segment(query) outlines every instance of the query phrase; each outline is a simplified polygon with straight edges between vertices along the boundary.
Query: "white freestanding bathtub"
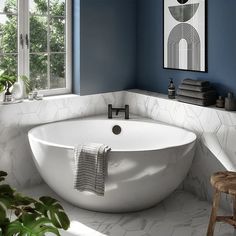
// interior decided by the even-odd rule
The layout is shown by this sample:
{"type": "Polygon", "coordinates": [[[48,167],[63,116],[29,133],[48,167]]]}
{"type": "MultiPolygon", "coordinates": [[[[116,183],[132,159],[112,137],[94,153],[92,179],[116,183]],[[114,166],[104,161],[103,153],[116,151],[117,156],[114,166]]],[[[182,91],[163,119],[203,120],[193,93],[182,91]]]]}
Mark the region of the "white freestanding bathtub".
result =
{"type": "Polygon", "coordinates": [[[31,129],[28,134],[34,160],[38,170],[45,181],[54,191],[66,200],[80,207],[92,210],[106,212],[124,212],[141,210],[152,206],[156,204],[177,188],[184,179],[191,165],[194,153],[194,149],[196,137],[194,133],[179,128],[141,119],[120,120],[94,117],[94,118],[66,121],[48,124],[31,129]],[[75,164],[73,154],[74,147],[87,142],[103,143],[109,145],[112,149],[108,157],[108,175],[106,179],[105,190],[105,196],[103,197],[87,192],[80,192],[73,189],[75,164]],[[114,125],[119,125],[122,129],[120,135],[116,135],[111,131],[114,125]]]}

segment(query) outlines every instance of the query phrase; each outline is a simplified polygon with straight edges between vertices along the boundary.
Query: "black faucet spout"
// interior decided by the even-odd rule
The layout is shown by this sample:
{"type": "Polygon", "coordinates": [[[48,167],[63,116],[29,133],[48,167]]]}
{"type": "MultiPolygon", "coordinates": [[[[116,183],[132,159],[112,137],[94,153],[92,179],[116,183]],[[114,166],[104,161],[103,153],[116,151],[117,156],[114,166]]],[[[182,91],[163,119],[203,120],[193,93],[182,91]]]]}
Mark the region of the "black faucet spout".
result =
{"type": "Polygon", "coordinates": [[[109,103],[108,108],[108,119],[112,119],[113,115],[112,117],[112,114],[114,110],[117,117],[119,113],[120,112],[124,112],[125,114],[125,119],[129,119],[129,105],[125,105],[125,108],[113,108],[111,103],[110,105],[109,103]]]}
{"type": "Polygon", "coordinates": [[[120,111],[121,110],[117,108],[116,111],[116,116],[118,116],[118,115],[120,111]]]}

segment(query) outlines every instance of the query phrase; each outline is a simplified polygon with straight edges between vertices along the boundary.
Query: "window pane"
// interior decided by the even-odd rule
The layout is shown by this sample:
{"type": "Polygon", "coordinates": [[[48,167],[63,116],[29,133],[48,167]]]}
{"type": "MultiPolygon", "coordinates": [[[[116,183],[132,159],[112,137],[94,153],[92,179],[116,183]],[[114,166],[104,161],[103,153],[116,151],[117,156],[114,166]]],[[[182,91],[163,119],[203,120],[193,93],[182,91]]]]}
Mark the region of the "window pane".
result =
{"type": "Polygon", "coordinates": [[[30,0],[29,2],[30,14],[45,15],[47,14],[48,8],[48,1],[46,0],[30,0]]]}
{"type": "Polygon", "coordinates": [[[65,18],[61,17],[55,17],[51,19],[50,24],[50,48],[52,52],[64,52],[65,50],[65,18]]]}
{"type": "Polygon", "coordinates": [[[0,15],[0,53],[10,53],[8,52],[14,53],[12,52],[16,53],[17,51],[17,17],[12,15],[7,15],[4,14],[0,15]]]}
{"type": "Polygon", "coordinates": [[[5,72],[5,73],[11,76],[17,76],[17,55],[3,55],[1,56],[0,57],[0,70],[6,71],[5,72]]]}
{"type": "Polygon", "coordinates": [[[33,83],[35,88],[40,89],[46,89],[48,88],[47,73],[47,60],[48,56],[45,54],[31,54],[30,57],[30,79],[33,83]]]}
{"type": "Polygon", "coordinates": [[[55,16],[61,16],[65,15],[65,0],[50,0],[50,15],[55,16]]]}
{"type": "Polygon", "coordinates": [[[35,16],[31,16],[30,19],[30,51],[33,52],[46,52],[47,50],[47,17],[35,16]]]}
{"type": "Polygon", "coordinates": [[[17,11],[17,0],[0,0],[0,12],[3,13],[16,13],[17,11]]]}
{"type": "Polygon", "coordinates": [[[64,88],[66,87],[65,72],[65,54],[52,54],[50,58],[50,86],[52,89],[59,88],[64,88]]]}

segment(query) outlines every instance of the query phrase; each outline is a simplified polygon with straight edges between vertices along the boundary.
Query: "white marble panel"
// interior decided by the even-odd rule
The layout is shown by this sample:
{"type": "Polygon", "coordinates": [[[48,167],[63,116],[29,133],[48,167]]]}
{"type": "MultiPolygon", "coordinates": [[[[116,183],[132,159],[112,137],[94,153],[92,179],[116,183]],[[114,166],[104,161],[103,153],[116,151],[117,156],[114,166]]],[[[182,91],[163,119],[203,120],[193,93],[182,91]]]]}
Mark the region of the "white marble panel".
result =
{"type": "Polygon", "coordinates": [[[123,105],[124,95],[125,92],[121,91],[121,92],[108,93],[88,96],[64,95],[44,98],[42,101],[30,101],[26,100],[19,104],[5,105],[0,105],[0,169],[8,172],[9,174],[8,182],[17,187],[21,187],[34,185],[42,181],[35,167],[31,157],[31,153],[27,136],[27,132],[33,127],[42,124],[62,120],[106,113],[108,103],[111,103],[115,106],[119,106],[123,105]]]}
{"type": "MultiPolygon", "coordinates": [[[[213,107],[202,107],[184,103],[168,99],[167,96],[151,92],[136,90],[132,90],[126,93],[125,103],[130,105],[130,108],[133,113],[146,117],[190,130],[194,132],[198,135],[198,142],[195,157],[190,171],[184,185],[186,189],[191,191],[203,199],[211,199],[212,195],[212,189],[209,181],[212,173],[221,170],[229,170],[236,171],[236,112],[230,112],[213,107]]],[[[228,206],[228,202],[224,202],[224,206],[228,206]]]]}

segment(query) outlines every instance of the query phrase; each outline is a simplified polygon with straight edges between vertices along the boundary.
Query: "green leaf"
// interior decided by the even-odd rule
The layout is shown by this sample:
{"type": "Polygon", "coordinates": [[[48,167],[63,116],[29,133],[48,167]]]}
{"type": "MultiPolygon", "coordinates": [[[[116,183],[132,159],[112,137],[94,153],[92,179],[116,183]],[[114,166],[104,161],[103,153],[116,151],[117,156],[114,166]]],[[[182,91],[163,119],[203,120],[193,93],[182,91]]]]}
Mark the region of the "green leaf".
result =
{"type": "Polygon", "coordinates": [[[4,236],[5,236],[6,228],[7,230],[9,223],[10,225],[10,220],[7,218],[5,218],[0,224],[0,236],[1,236],[1,234],[4,236]]]}
{"type": "MultiPolygon", "coordinates": [[[[7,184],[0,184],[0,236],[43,236],[48,233],[51,233],[57,236],[61,236],[57,228],[62,228],[66,230],[69,228],[70,222],[68,217],[64,211],[63,207],[59,203],[56,199],[49,197],[41,197],[39,201],[16,192],[13,188],[7,184]],[[15,220],[11,222],[11,220],[7,217],[10,210],[14,212],[16,216],[15,220]]],[[[0,181],[3,181],[7,175],[7,172],[0,171],[0,181]]]]}
{"type": "Polygon", "coordinates": [[[9,185],[5,184],[1,185],[0,186],[0,196],[7,196],[5,195],[12,196],[14,192],[14,191],[9,185]]]}
{"type": "Polygon", "coordinates": [[[54,234],[58,236],[60,236],[59,231],[54,226],[46,225],[52,223],[49,219],[45,218],[41,218],[36,220],[33,215],[27,215],[27,214],[22,218],[22,222],[18,221],[20,220],[13,221],[15,222],[10,223],[6,232],[6,236],[18,235],[23,236],[42,236],[49,232],[54,234]]]}
{"type": "Polygon", "coordinates": [[[2,184],[1,186],[0,184],[0,204],[1,206],[6,208],[9,209],[14,199],[14,194],[15,190],[10,187],[10,186],[6,184],[2,184]]]}
{"type": "Polygon", "coordinates": [[[7,172],[1,171],[0,172],[0,177],[6,177],[8,175],[7,172]]]}
{"type": "Polygon", "coordinates": [[[22,222],[17,221],[13,221],[15,222],[10,223],[6,231],[6,236],[11,236],[15,235],[20,234],[23,232],[24,228],[22,224],[20,223],[22,222]]]}
{"type": "MultiPolygon", "coordinates": [[[[0,182],[4,181],[6,176],[7,176],[7,173],[3,171],[0,171],[0,182]]],[[[0,83],[0,92],[4,90],[4,86],[0,83]]]]}
{"type": "Polygon", "coordinates": [[[57,228],[61,228],[65,230],[67,230],[68,229],[70,225],[70,221],[68,217],[64,211],[63,207],[58,203],[58,201],[53,198],[44,196],[39,199],[42,202],[40,203],[36,203],[35,206],[36,210],[40,212],[50,219],[52,221],[53,225],[57,227],[57,228]]]}
{"type": "Polygon", "coordinates": [[[68,229],[70,225],[70,221],[66,213],[64,212],[58,212],[58,219],[60,219],[61,227],[62,229],[66,230],[68,229]]]}
{"type": "Polygon", "coordinates": [[[31,227],[36,220],[38,216],[39,215],[33,214],[23,213],[23,214],[20,218],[20,219],[26,227],[31,227]]]}
{"type": "Polygon", "coordinates": [[[6,211],[0,204],[0,225],[5,221],[6,215],[6,211]]]}
{"type": "Polygon", "coordinates": [[[23,81],[23,82],[25,86],[26,92],[27,94],[33,90],[32,82],[31,82],[27,76],[24,75],[19,78],[23,81]]]}
{"type": "Polygon", "coordinates": [[[23,196],[23,195],[19,193],[15,193],[14,198],[14,205],[17,206],[23,205],[25,206],[29,205],[33,203],[34,203],[38,202],[34,199],[26,196],[23,196]]]}
{"type": "Polygon", "coordinates": [[[52,226],[43,226],[37,234],[37,235],[34,236],[43,236],[47,233],[52,233],[58,236],[60,236],[60,234],[57,228],[56,228],[52,226]]]}
{"type": "Polygon", "coordinates": [[[41,218],[36,221],[29,221],[25,223],[30,223],[28,224],[26,225],[29,226],[37,230],[40,229],[41,229],[42,225],[46,224],[50,224],[52,223],[48,218],[45,217],[41,218]]]}

